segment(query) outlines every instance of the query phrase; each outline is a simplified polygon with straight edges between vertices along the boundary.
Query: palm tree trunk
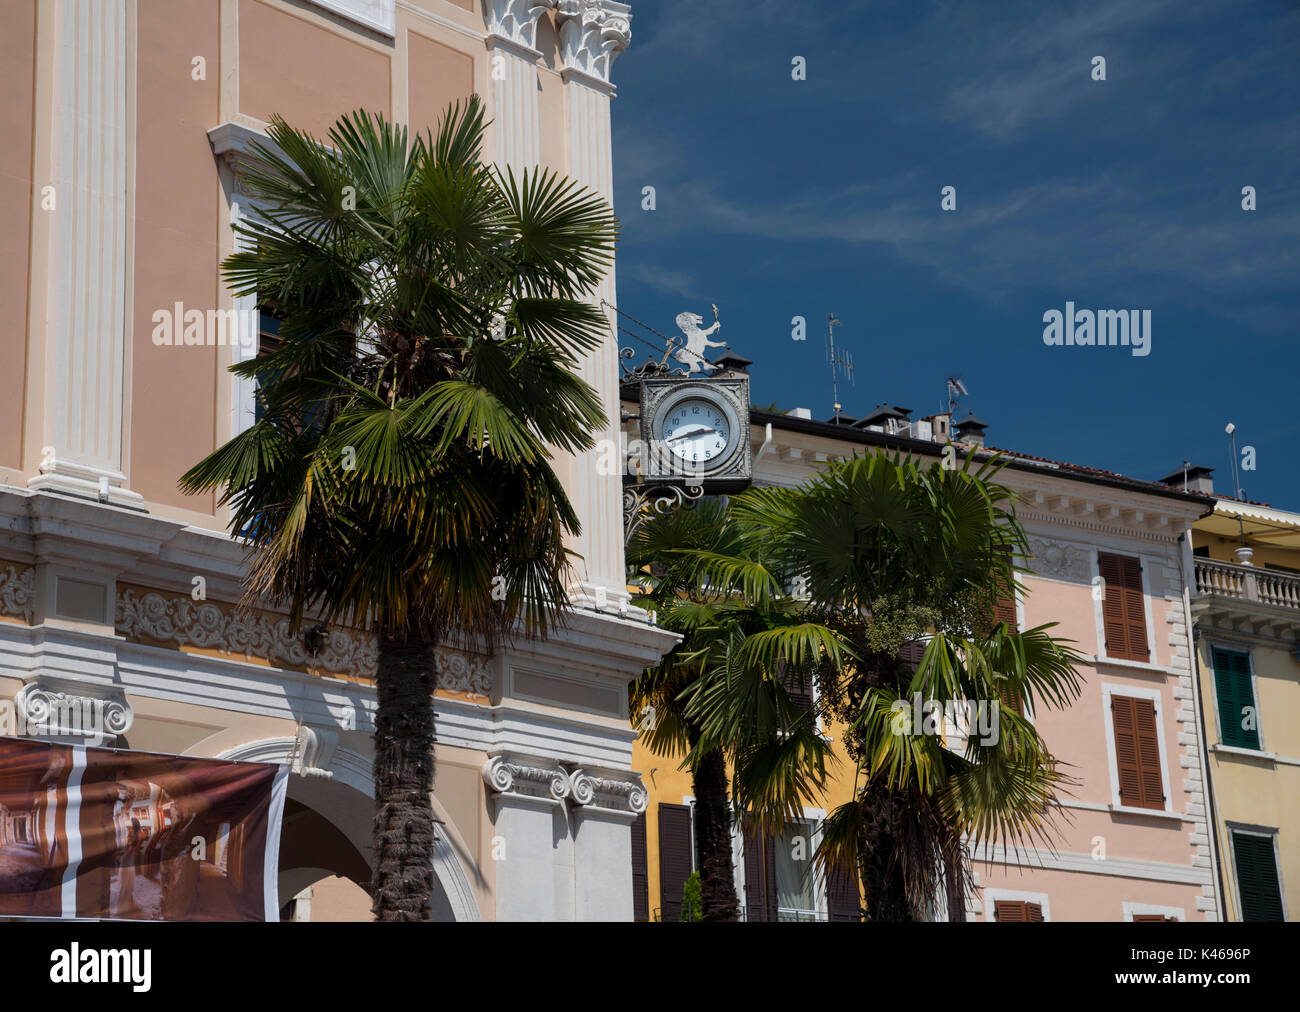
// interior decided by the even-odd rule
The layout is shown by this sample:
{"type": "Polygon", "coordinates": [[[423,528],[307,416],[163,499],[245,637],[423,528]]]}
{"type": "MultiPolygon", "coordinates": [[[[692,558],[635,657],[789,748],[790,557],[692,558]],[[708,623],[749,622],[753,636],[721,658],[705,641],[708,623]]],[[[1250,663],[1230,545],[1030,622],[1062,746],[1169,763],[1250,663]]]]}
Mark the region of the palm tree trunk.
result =
{"type": "Polygon", "coordinates": [[[862,877],[867,920],[875,922],[909,922],[915,919],[907,891],[904,867],[905,856],[900,850],[907,845],[895,830],[896,824],[895,806],[907,803],[877,779],[864,788],[868,801],[863,807],[860,848],[862,877]]]}
{"type": "Polygon", "coordinates": [[[695,835],[697,863],[700,869],[703,916],[704,921],[739,921],[739,906],[735,889],[732,856],[730,811],[725,757],[719,748],[706,753],[693,773],[693,787],[695,794],[695,835]]]}
{"type": "Polygon", "coordinates": [[[372,883],[373,912],[379,921],[431,921],[434,886],[433,866],[435,830],[431,800],[434,778],[434,723],[433,694],[435,686],[433,644],[418,637],[398,637],[382,633],[379,644],[374,776],[376,810],[373,832],[375,867],[372,883]]]}

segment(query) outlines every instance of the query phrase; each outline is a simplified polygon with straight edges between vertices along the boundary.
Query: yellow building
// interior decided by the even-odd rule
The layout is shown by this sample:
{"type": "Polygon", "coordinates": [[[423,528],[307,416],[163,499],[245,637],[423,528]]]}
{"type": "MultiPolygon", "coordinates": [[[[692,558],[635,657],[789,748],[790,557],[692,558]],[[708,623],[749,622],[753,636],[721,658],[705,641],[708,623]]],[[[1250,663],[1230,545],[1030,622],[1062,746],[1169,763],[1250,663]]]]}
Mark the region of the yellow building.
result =
{"type": "MultiPolygon", "coordinates": [[[[1207,746],[1208,797],[1225,918],[1232,920],[1282,920],[1298,909],[1300,876],[1300,728],[1300,514],[1221,497],[1213,513],[1195,524],[1192,538],[1196,584],[1193,606],[1200,696],[1207,746]]],[[[1206,469],[1195,469],[1188,480],[1209,485],[1206,469]]]]}

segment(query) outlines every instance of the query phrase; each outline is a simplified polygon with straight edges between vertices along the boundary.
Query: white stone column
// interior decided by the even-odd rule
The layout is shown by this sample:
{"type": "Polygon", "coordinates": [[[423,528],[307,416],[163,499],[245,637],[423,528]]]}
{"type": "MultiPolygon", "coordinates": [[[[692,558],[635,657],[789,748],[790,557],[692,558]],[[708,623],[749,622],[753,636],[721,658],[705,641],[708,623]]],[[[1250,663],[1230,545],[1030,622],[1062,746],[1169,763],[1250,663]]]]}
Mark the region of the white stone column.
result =
{"type": "Polygon", "coordinates": [[[510,168],[518,176],[522,170],[535,168],[540,160],[540,122],[538,103],[537,63],[542,54],[535,48],[537,19],[546,8],[537,0],[484,0],[484,15],[487,31],[486,45],[489,52],[489,78],[492,84],[494,103],[492,116],[496,163],[510,168]]]}
{"type": "Polygon", "coordinates": [[[498,921],[572,921],[574,917],[574,856],[565,802],[570,790],[569,773],[555,761],[505,755],[490,756],[483,769],[483,778],[489,789],[493,812],[494,834],[492,849],[495,866],[495,908],[498,921]]]}
{"type": "MultiPolygon", "coordinates": [[[[556,7],[562,56],[565,99],[568,175],[613,203],[612,150],[610,102],[615,93],[609,77],[612,61],[630,42],[630,6],[611,0],[549,0],[556,7]]],[[[603,430],[596,434],[597,447],[578,456],[574,464],[572,495],[582,523],[580,581],[574,592],[576,600],[591,606],[621,609],[627,602],[622,517],[622,483],[620,474],[599,474],[600,441],[618,441],[620,429],[617,320],[613,310],[605,310],[610,323],[604,344],[583,360],[580,375],[600,393],[606,414],[603,430]]],[[[613,266],[591,298],[616,306],[616,280],[613,266]]]]}
{"type": "Polygon", "coordinates": [[[632,921],[634,917],[631,853],[631,824],[647,807],[647,794],[638,776],[626,773],[598,773],[578,769],[570,775],[570,799],[573,805],[575,890],[575,915],[579,921],[632,921]]]}
{"type": "Polygon", "coordinates": [[[46,348],[41,473],[29,481],[29,486],[92,496],[121,505],[137,505],[142,497],[124,488],[124,432],[129,352],[131,229],[134,158],[134,0],[59,0],[54,7],[50,158],[56,206],[52,214],[45,305],[46,348]]]}

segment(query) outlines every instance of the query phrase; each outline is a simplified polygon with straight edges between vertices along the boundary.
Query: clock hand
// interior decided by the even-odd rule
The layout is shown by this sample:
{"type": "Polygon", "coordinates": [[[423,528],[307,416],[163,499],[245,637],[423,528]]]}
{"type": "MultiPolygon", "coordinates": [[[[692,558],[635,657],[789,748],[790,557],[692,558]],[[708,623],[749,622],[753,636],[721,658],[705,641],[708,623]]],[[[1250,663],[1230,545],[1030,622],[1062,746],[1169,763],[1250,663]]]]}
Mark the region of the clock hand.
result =
{"type": "Polygon", "coordinates": [[[694,436],[711,433],[717,434],[717,430],[712,428],[703,427],[698,429],[688,431],[669,438],[667,442],[671,442],[694,436]]]}

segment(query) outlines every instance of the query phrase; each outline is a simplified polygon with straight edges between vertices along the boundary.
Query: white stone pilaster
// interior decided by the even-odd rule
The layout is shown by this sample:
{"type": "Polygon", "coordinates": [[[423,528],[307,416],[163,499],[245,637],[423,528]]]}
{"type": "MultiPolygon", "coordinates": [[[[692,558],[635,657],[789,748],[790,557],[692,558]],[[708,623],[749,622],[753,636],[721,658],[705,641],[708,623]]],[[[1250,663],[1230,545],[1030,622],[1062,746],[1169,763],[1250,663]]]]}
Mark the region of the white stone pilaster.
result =
{"type": "Polygon", "coordinates": [[[482,771],[492,799],[494,822],[493,856],[496,873],[496,919],[500,921],[568,922],[574,920],[573,897],[574,853],[564,800],[571,791],[567,771],[550,760],[498,755],[489,758],[482,771]]]}
{"type": "MultiPolygon", "coordinates": [[[[613,204],[612,151],[610,101],[614,93],[609,76],[611,63],[630,41],[630,7],[612,0],[553,0],[561,45],[565,99],[568,175],[613,204]]],[[[602,441],[618,441],[620,429],[619,411],[617,318],[612,310],[605,310],[609,323],[606,341],[583,361],[580,373],[600,394],[606,413],[603,430],[596,434],[597,447],[578,456],[574,468],[573,495],[583,526],[579,550],[582,557],[580,582],[573,592],[578,602],[599,608],[623,609],[627,602],[622,519],[622,486],[620,474],[601,474],[597,465],[602,441]]],[[[613,266],[591,298],[616,306],[616,280],[613,266]]]]}
{"type": "Polygon", "coordinates": [[[130,309],[127,282],[132,254],[130,217],[133,190],[134,44],[130,36],[135,24],[135,1],[59,0],[53,9],[54,44],[51,116],[51,176],[56,204],[52,217],[45,301],[46,349],[41,473],[29,481],[30,486],[91,496],[122,505],[137,505],[142,497],[124,488],[124,442],[130,309]]]}
{"type": "Polygon", "coordinates": [[[486,44],[489,51],[489,74],[494,96],[493,129],[496,164],[511,168],[517,177],[521,171],[535,167],[540,161],[540,121],[538,101],[537,63],[541,56],[535,47],[537,20],[547,7],[538,0],[484,0],[484,14],[487,30],[486,44]]]}
{"type": "Polygon", "coordinates": [[[570,801],[573,809],[575,888],[575,911],[578,921],[632,921],[634,916],[631,869],[631,823],[647,806],[648,797],[636,774],[597,774],[578,769],[570,777],[570,801]]]}

